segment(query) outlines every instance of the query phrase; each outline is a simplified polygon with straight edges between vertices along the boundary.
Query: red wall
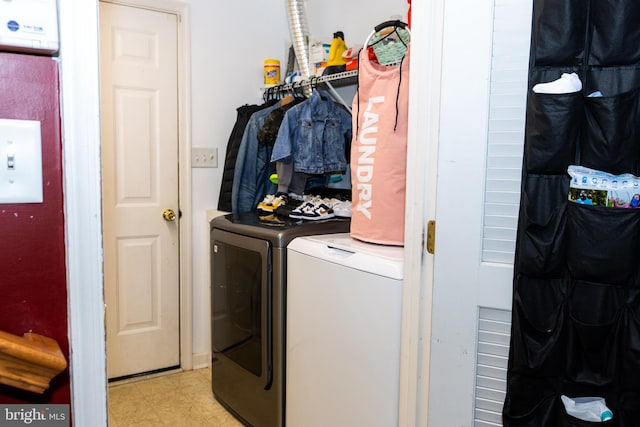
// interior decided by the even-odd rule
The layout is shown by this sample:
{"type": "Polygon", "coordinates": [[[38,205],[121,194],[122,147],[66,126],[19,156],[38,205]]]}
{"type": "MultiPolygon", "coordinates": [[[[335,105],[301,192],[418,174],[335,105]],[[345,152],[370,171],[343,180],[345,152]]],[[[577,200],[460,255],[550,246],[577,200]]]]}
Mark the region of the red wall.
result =
{"type": "MultiPolygon", "coordinates": [[[[41,122],[43,176],[43,203],[17,204],[0,204],[0,330],[21,336],[29,331],[53,338],[58,342],[68,362],[69,350],[67,320],[67,302],[62,180],[62,152],[60,122],[58,62],[54,58],[22,54],[0,53],[0,118],[37,120],[41,122]]],[[[70,380],[68,369],[52,380],[50,389],[43,395],[21,391],[15,388],[0,385],[0,403],[70,403],[70,380]]]]}

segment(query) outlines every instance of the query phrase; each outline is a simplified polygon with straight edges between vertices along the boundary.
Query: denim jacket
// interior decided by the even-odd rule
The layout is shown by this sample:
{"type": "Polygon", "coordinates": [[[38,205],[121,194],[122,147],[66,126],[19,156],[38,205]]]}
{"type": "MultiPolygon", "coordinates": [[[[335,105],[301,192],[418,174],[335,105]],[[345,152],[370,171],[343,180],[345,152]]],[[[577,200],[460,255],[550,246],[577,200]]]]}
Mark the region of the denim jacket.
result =
{"type": "Polygon", "coordinates": [[[287,111],[280,127],[271,158],[272,162],[278,161],[289,162],[293,159],[295,171],[313,174],[319,174],[346,170],[345,141],[351,141],[352,127],[351,115],[343,108],[331,100],[326,93],[316,90],[308,100],[291,108],[287,111]]]}
{"type": "Polygon", "coordinates": [[[266,194],[275,193],[276,186],[269,182],[271,146],[258,144],[257,134],[270,112],[279,107],[279,103],[269,107],[253,113],[245,128],[238,152],[234,172],[232,194],[232,213],[253,211],[266,194]]]}

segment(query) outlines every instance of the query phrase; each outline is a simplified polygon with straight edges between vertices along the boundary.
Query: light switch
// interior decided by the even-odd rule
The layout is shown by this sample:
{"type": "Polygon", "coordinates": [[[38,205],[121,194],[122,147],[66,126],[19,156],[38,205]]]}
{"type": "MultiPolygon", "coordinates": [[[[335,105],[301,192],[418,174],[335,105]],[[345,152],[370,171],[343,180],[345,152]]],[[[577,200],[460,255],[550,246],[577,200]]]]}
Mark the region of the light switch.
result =
{"type": "Polygon", "coordinates": [[[39,121],[24,120],[0,119],[0,204],[17,203],[43,203],[42,164],[41,126],[39,121]]]}

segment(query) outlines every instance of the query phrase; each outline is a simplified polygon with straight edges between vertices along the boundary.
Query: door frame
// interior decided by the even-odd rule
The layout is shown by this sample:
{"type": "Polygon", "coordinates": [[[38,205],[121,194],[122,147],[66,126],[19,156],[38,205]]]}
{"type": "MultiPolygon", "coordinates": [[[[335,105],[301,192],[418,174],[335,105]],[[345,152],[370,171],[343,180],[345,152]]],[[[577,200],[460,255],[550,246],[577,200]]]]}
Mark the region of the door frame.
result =
{"type": "Polygon", "coordinates": [[[432,299],[434,280],[434,255],[426,252],[427,220],[435,220],[440,111],[441,98],[440,93],[444,23],[445,0],[429,0],[424,1],[413,1],[411,7],[412,23],[421,23],[411,28],[411,51],[420,53],[412,54],[410,60],[410,76],[421,76],[411,79],[409,93],[408,143],[407,152],[407,174],[405,208],[404,280],[402,300],[402,316],[400,367],[399,427],[427,426],[430,388],[429,384],[432,299]]]}
{"type": "MultiPolygon", "coordinates": [[[[105,341],[99,338],[105,331],[102,256],[101,184],[100,179],[100,123],[98,23],[98,1],[58,0],[60,41],[63,150],[64,166],[65,220],[69,316],[71,387],[74,424],[107,426],[107,393],[105,341]]],[[[414,231],[405,235],[405,282],[412,285],[403,287],[403,308],[401,354],[400,427],[426,425],[429,387],[429,350],[432,282],[433,278],[433,257],[424,250],[426,219],[435,217],[435,175],[436,171],[439,111],[439,88],[444,0],[430,0],[412,3],[412,22],[421,24],[412,29],[412,50],[422,53],[412,57],[411,74],[426,76],[411,82],[410,97],[409,136],[407,175],[414,177],[407,184],[406,201],[407,205],[406,228],[414,231]]],[[[181,111],[185,116],[179,131],[185,133],[184,146],[180,150],[180,163],[185,166],[186,179],[181,179],[181,206],[190,208],[190,158],[187,151],[190,147],[189,79],[180,88],[181,111]]],[[[189,20],[189,6],[171,1],[172,6],[181,8],[180,45],[185,47],[180,54],[180,79],[190,76],[189,62],[181,63],[188,56],[189,43],[184,32],[189,20]]],[[[185,214],[183,230],[187,235],[180,243],[186,247],[183,256],[191,252],[191,217],[185,214]]],[[[192,269],[185,263],[188,274],[184,283],[190,283],[192,269]]],[[[165,3],[153,1],[155,9],[165,3]]],[[[186,325],[191,329],[191,319],[187,319],[186,325]]],[[[190,348],[181,355],[192,353],[190,348]]]]}
{"type": "MultiPolygon", "coordinates": [[[[102,227],[101,194],[101,171],[100,116],[100,103],[99,0],[79,2],[72,0],[58,0],[61,73],[61,93],[64,196],[70,348],[71,394],[74,424],[107,426],[107,390],[102,227]]],[[[109,2],[177,14],[179,18],[178,27],[178,116],[179,182],[179,202],[182,215],[180,229],[180,360],[182,369],[189,370],[193,368],[192,335],[192,278],[191,257],[192,247],[191,180],[191,99],[190,40],[188,34],[191,5],[171,0],[117,0],[109,2]]]]}

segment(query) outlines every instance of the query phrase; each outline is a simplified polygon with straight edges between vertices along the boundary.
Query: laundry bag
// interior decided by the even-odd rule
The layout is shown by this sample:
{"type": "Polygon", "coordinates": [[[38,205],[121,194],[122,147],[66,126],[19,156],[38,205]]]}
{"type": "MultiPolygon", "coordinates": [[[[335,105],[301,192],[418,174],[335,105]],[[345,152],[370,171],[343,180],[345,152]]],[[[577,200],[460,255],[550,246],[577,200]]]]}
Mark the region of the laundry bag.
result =
{"type": "Polygon", "coordinates": [[[400,62],[393,65],[380,65],[369,53],[366,46],[360,53],[359,62],[358,88],[352,105],[353,137],[351,147],[352,209],[350,234],[353,238],[372,243],[402,246],[404,242],[405,197],[409,71],[409,51],[407,50],[400,62]]]}

